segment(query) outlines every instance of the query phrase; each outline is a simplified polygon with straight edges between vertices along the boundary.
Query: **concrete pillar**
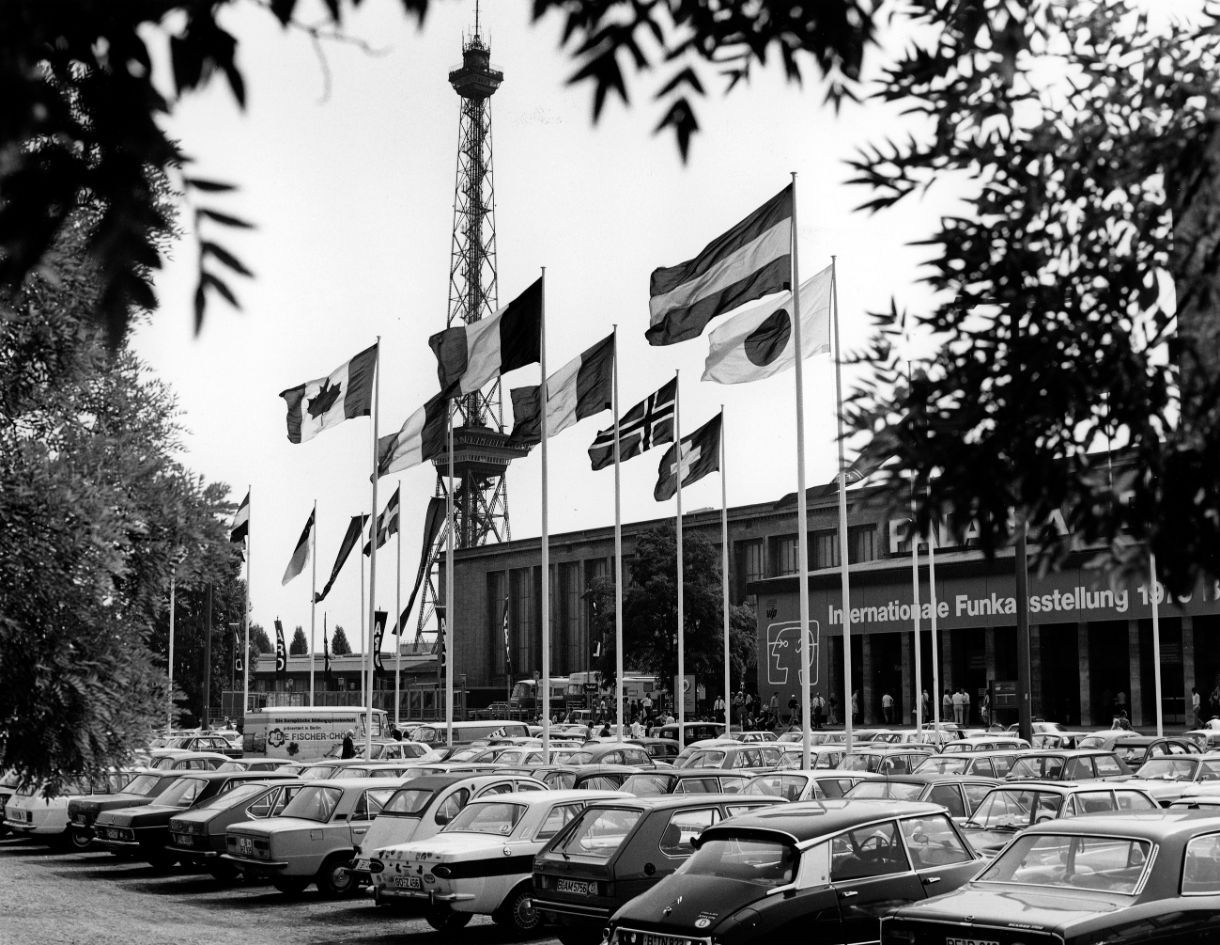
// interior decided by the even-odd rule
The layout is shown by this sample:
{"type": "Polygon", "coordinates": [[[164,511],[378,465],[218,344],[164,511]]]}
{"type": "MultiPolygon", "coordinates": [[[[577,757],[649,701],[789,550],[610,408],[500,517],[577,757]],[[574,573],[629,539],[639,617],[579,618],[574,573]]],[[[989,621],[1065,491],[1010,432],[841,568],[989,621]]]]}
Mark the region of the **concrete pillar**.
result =
{"type": "Polygon", "coordinates": [[[896,697],[896,705],[895,718],[901,724],[914,724],[917,695],[917,688],[913,682],[913,662],[912,635],[908,633],[900,633],[901,688],[896,697]]]}
{"type": "Polygon", "coordinates": [[[1185,725],[1188,730],[1195,726],[1195,721],[1191,706],[1192,697],[1191,688],[1199,689],[1201,711],[1206,699],[1207,695],[1199,686],[1196,676],[1196,667],[1194,653],[1194,641],[1193,620],[1191,616],[1184,615],[1181,619],[1182,632],[1181,647],[1182,659],[1183,691],[1185,695],[1185,725]]]}
{"type": "Polygon", "coordinates": [[[1091,697],[1091,684],[1089,662],[1089,642],[1088,623],[1078,621],[1077,629],[1078,670],[1079,674],[1078,716],[1081,727],[1088,727],[1096,724],[1092,716],[1091,697]]]}
{"type": "Polygon", "coordinates": [[[1029,639],[1032,671],[1031,678],[1031,718],[1046,719],[1047,715],[1044,706],[1043,695],[1042,658],[1040,626],[1033,625],[1029,626],[1029,639]]]}
{"type": "Polygon", "coordinates": [[[874,636],[870,634],[863,634],[861,638],[862,663],[861,668],[862,682],[860,696],[861,721],[863,725],[873,724],[874,718],[873,647],[874,636]]]}
{"type": "MultiPolygon", "coordinates": [[[[1139,620],[1127,620],[1127,647],[1129,659],[1128,715],[1133,726],[1147,724],[1144,716],[1140,669],[1141,664],[1139,620]]],[[[1153,694],[1149,693],[1150,710],[1153,694]]],[[[1148,711],[1148,717],[1153,718],[1153,711],[1148,711]]]]}
{"type": "Polygon", "coordinates": [[[986,677],[988,683],[996,679],[995,642],[995,629],[992,627],[987,627],[983,629],[984,641],[984,654],[986,677]]]}
{"type": "MultiPolygon", "coordinates": [[[[939,649],[940,691],[934,695],[937,700],[943,700],[944,691],[947,687],[952,693],[956,688],[953,676],[953,654],[952,647],[953,635],[951,631],[946,629],[938,629],[939,638],[938,643],[939,649]]],[[[941,714],[942,721],[953,721],[952,708],[945,710],[942,705],[941,714]]]]}

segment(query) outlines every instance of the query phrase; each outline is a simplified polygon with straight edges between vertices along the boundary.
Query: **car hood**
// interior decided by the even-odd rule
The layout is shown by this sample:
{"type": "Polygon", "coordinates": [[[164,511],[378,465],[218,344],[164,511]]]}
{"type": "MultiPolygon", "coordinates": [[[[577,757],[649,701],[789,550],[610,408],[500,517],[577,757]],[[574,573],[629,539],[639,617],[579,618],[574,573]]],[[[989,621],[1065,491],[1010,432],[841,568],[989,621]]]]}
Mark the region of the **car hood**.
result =
{"type": "Polygon", "coordinates": [[[329,825],[316,821],[302,818],[288,817],[268,818],[258,823],[245,823],[229,826],[228,831],[248,836],[268,837],[274,834],[293,831],[320,830],[329,825]]]}
{"type": "Polygon", "coordinates": [[[99,825],[108,824],[118,826],[143,827],[168,824],[171,817],[183,812],[183,808],[171,806],[151,804],[143,806],[114,809],[101,813],[97,819],[99,825]]]}
{"type": "Polygon", "coordinates": [[[982,916],[988,917],[986,924],[1003,927],[1010,924],[1004,917],[1010,918],[1012,926],[1030,930],[1061,930],[1104,914],[1115,912],[1130,905],[1130,897],[1112,895],[1090,890],[1052,890],[1026,886],[973,883],[953,892],[901,908],[896,912],[900,917],[963,924],[982,916]]]}
{"type": "Polygon", "coordinates": [[[118,808],[145,806],[151,803],[153,799],[145,796],[132,794],[116,794],[98,798],[72,800],[69,804],[70,811],[97,814],[102,811],[106,811],[118,808]]]}
{"type": "Polygon", "coordinates": [[[412,861],[443,862],[474,861],[493,858],[499,859],[509,856],[532,856],[544,845],[537,842],[511,842],[508,838],[485,834],[465,833],[442,834],[427,839],[384,848],[385,859],[405,859],[409,857],[412,861]]]}
{"type": "Polygon", "coordinates": [[[699,930],[699,934],[707,934],[725,919],[742,908],[765,899],[768,887],[744,881],[706,875],[691,876],[679,873],[667,877],[647,891],[631,900],[614,915],[612,922],[634,928],[695,930],[697,919],[711,919],[711,925],[699,930]]]}
{"type": "Polygon", "coordinates": [[[1194,782],[1182,780],[1152,779],[1131,778],[1123,783],[1123,788],[1133,788],[1145,791],[1158,800],[1165,797],[1175,798],[1187,789],[1195,786],[1194,782]]]}

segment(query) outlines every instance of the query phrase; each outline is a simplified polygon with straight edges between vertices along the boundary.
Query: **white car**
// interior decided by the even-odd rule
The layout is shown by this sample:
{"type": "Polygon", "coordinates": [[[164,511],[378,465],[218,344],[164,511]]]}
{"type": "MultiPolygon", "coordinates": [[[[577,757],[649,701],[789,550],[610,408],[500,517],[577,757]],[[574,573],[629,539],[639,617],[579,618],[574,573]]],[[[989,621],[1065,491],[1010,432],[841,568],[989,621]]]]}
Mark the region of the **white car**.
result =
{"type": "Polygon", "coordinates": [[[78,835],[70,829],[68,807],[70,799],[120,791],[134,776],[134,771],[116,771],[97,781],[86,779],[64,783],[61,794],[49,800],[43,797],[41,784],[18,791],[8,800],[3,809],[3,821],[5,826],[15,833],[82,849],[88,845],[88,836],[78,841],[78,835]]]}
{"type": "Polygon", "coordinates": [[[469,803],[440,833],[431,838],[375,850],[371,859],[372,876],[378,899],[423,905],[427,922],[438,931],[459,929],[476,914],[490,914],[495,922],[522,934],[535,931],[542,921],[532,904],[532,860],[553,836],[592,801],[625,797],[621,792],[582,790],[556,790],[497,796],[469,803]]]}

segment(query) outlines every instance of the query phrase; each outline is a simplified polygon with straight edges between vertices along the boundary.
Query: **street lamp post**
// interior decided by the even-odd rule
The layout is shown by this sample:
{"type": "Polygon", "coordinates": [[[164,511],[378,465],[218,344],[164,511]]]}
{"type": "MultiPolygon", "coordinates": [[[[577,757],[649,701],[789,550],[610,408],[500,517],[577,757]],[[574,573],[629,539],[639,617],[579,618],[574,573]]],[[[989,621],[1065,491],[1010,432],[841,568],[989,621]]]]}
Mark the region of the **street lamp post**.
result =
{"type": "Polygon", "coordinates": [[[173,693],[174,671],[174,654],[176,595],[176,565],[171,574],[169,613],[168,663],[167,716],[166,732],[172,731],[173,725],[173,693]]]}

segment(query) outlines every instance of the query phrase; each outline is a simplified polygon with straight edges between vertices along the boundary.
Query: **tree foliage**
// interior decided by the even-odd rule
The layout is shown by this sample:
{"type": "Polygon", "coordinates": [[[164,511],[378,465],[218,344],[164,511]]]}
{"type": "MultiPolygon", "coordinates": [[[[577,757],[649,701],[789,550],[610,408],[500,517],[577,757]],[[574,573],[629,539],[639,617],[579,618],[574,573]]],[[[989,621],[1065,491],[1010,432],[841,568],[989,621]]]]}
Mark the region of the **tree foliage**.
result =
{"type": "Polygon", "coordinates": [[[309,648],[308,641],[302,627],[297,625],[289,647],[289,655],[296,656],[303,656],[309,654],[309,648]]]}
{"type": "Polygon", "coordinates": [[[339,656],[350,655],[352,651],[351,647],[344,629],[341,625],[337,625],[330,641],[330,648],[332,656],[339,656]]]}
{"type": "Polygon", "coordinates": [[[258,624],[252,624],[250,630],[251,649],[257,654],[274,654],[275,648],[265,628],[258,624]]]}
{"type": "MultiPolygon", "coordinates": [[[[643,533],[636,541],[623,603],[624,644],[628,669],[658,674],[668,688],[677,674],[677,568],[675,528],[666,524],[643,533]]],[[[701,533],[687,531],[683,537],[685,648],[685,672],[697,674],[710,691],[719,691],[723,672],[723,621],[720,549],[701,533]]],[[[616,672],[614,584],[608,579],[597,579],[589,589],[593,609],[592,632],[606,643],[596,667],[607,681],[614,681],[616,672]]],[[[745,606],[730,607],[730,654],[732,676],[752,690],[755,669],[756,621],[753,610],[745,606]]]]}

